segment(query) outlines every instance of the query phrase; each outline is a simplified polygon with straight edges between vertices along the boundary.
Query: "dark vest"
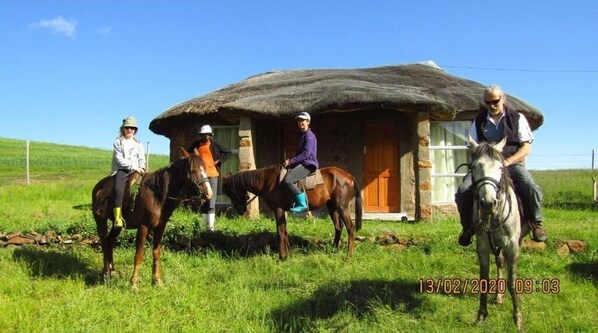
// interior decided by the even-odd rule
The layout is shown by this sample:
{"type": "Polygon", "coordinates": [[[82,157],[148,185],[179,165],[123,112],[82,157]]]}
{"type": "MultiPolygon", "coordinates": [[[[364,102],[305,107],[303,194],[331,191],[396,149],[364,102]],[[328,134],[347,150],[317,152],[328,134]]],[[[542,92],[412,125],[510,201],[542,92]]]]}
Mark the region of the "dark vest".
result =
{"type": "MultiPolygon", "coordinates": [[[[502,154],[504,158],[510,157],[519,149],[522,143],[520,141],[518,136],[519,130],[519,121],[520,113],[510,111],[505,107],[505,113],[503,131],[503,135],[501,139],[506,137],[507,141],[503,149],[502,154]]],[[[489,142],[484,133],[483,128],[487,122],[488,111],[486,110],[479,113],[475,120],[477,136],[480,142],[489,142]]]]}

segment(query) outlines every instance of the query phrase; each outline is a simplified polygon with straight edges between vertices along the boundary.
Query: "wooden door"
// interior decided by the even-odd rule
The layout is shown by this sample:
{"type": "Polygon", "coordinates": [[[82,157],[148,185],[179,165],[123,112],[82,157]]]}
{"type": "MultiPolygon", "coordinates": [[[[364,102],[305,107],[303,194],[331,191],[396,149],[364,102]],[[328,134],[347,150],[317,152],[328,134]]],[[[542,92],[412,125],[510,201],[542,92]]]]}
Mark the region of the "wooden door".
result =
{"type": "Polygon", "coordinates": [[[365,212],[399,212],[399,188],[398,155],[398,132],[396,124],[388,123],[364,124],[364,160],[363,168],[364,172],[364,208],[365,212]]]}

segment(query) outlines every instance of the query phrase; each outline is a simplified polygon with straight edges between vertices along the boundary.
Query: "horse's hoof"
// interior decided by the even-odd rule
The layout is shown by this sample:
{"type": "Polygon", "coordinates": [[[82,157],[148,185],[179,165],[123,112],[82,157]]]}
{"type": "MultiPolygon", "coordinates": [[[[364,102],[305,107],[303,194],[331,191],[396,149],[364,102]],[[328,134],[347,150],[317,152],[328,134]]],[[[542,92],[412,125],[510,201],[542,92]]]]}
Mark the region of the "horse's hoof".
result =
{"type": "Polygon", "coordinates": [[[138,280],[134,279],[131,279],[130,281],[131,287],[133,291],[138,291],[138,280]]]}
{"type": "Polygon", "coordinates": [[[163,283],[161,279],[153,279],[152,282],[153,285],[159,287],[163,287],[163,283]]]}

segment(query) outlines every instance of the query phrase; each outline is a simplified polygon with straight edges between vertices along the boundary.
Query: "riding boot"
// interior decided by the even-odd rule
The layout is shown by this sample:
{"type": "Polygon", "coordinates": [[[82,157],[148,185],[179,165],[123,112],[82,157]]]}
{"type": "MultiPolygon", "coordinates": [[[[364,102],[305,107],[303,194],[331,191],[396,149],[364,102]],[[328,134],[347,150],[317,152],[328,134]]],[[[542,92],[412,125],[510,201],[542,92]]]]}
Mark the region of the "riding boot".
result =
{"type": "Polygon", "coordinates": [[[306,212],[308,209],[305,192],[303,192],[296,195],[295,196],[296,205],[290,209],[291,211],[296,213],[301,212],[306,212]]]}
{"type": "Polygon", "coordinates": [[[202,214],[203,222],[204,226],[206,229],[211,231],[210,227],[209,218],[209,214],[204,213],[202,214]]]}
{"type": "Polygon", "coordinates": [[[113,207],[114,221],[114,227],[117,228],[123,228],[125,223],[124,224],[124,219],[122,218],[121,207],[115,207],[114,209],[113,207]]]}
{"type": "Polygon", "coordinates": [[[208,222],[207,227],[209,231],[214,231],[215,217],[215,213],[209,213],[208,216],[208,222]]]}
{"type": "Polygon", "coordinates": [[[458,241],[459,245],[464,246],[469,246],[472,242],[472,237],[474,236],[473,223],[473,196],[468,192],[464,192],[462,193],[457,193],[455,196],[455,200],[459,212],[460,220],[462,226],[462,230],[459,236],[458,241]]]}
{"type": "Polygon", "coordinates": [[[542,221],[537,221],[529,224],[532,230],[532,239],[537,242],[543,242],[547,240],[547,234],[545,230],[542,225],[542,221]]]}

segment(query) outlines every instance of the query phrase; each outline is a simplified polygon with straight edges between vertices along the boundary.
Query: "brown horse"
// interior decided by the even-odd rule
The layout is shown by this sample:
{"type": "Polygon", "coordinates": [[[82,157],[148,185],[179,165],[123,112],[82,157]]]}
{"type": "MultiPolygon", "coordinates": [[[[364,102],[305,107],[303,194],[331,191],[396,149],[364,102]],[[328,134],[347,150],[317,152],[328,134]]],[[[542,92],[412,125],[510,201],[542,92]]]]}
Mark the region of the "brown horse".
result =
{"type": "MultiPolygon", "coordinates": [[[[183,150],[184,158],[176,161],[168,166],[145,175],[139,187],[139,191],[135,199],[133,209],[130,197],[130,185],[134,183],[138,175],[133,173],[125,189],[122,211],[126,224],[126,228],[137,229],[136,244],[136,250],[133,274],[131,278],[132,285],[136,289],[138,282],[138,271],[143,258],[144,247],[148,232],[153,230],[153,262],[152,279],[155,284],[161,284],[159,264],[161,249],[162,236],[169,218],[182,201],[194,196],[199,196],[201,200],[209,200],[213,194],[205,173],[202,159],[195,154],[189,154],[183,150]]],[[[113,256],[113,251],[116,240],[122,229],[109,226],[107,220],[115,220],[112,212],[114,197],[114,176],[108,176],[98,182],[92,192],[92,210],[101,242],[104,264],[103,273],[104,279],[109,279],[115,270],[113,256]]]]}
{"type": "MultiPolygon", "coordinates": [[[[232,203],[238,214],[244,214],[247,209],[248,198],[247,191],[263,198],[270,208],[274,210],[277,228],[279,245],[279,258],[284,261],[288,256],[290,248],[286,224],[286,218],[285,211],[289,210],[294,200],[284,185],[277,180],[282,169],[282,164],[254,170],[240,172],[232,175],[223,177],[223,192],[231,199],[232,203]]],[[[362,203],[360,189],[352,175],[348,172],[337,167],[326,167],[320,169],[324,183],[306,192],[310,210],[326,206],[334,224],[335,232],[333,247],[338,248],[342,230],[341,220],[348,232],[348,255],[352,256],[354,249],[355,232],[360,230],[362,226],[362,203]],[[355,196],[355,226],[350,218],[349,203],[355,196]]]]}

